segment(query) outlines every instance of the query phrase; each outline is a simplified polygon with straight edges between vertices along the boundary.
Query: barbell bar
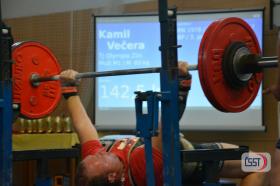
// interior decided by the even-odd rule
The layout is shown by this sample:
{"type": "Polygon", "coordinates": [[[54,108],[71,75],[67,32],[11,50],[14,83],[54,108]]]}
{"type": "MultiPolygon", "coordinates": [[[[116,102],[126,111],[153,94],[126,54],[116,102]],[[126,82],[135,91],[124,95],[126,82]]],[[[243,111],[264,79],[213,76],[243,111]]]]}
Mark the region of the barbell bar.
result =
{"type": "MultiPolygon", "coordinates": [[[[278,56],[266,57],[262,57],[260,48],[254,32],[247,23],[238,18],[228,18],[215,21],[207,28],[200,43],[198,64],[194,65],[189,65],[188,71],[198,70],[201,85],[205,95],[211,104],[217,109],[223,112],[241,112],[248,108],[257,95],[262,79],[262,69],[278,66],[278,56]]],[[[15,103],[20,105],[20,112],[23,117],[32,118],[40,118],[52,112],[60,100],[61,90],[59,79],[60,67],[53,53],[45,46],[37,42],[24,42],[15,44],[13,48],[13,59],[16,63],[13,67],[13,76],[14,80],[13,87],[13,99],[15,103]]],[[[90,72],[78,73],[76,79],[136,74],[157,73],[161,72],[161,67],[153,68],[131,69],[97,72],[90,72]]]]}
{"type": "MultiPolygon", "coordinates": [[[[113,76],[127,75],[138,74],[154,73],[158,73],[160,72],[162,68],[158,67],[154,67],[156,68],[148,68],[134,69],[118,70],[110,71],[92,72],[88,72],[78,73],[75,78],[75,79],[92,78],[100,77],[113,76]]],[[[34,86],[38,86],[40,82],[52,81],[56,81],[60,79],[59,76],[59,75],[50,76],[46,76],[44,77],[37,74],[32,74],[30,80],[32,85],[34,86]]],[[[192,71],[197,70],[197,65],[189,65],[188,68],[189,71],[192,71]]]]}
{"type": "MultiPolygon", "coordinates": [[[[162,70],[161,69],[160,67],[148,68],[134,69],[118,70],[110,71],[92,72],[88,72],[78,73],[75,78],[77,79],[90,78],[102,77],[111,76],[130,75],[135,74],[158,73],[162,70]]],[[[256,61],[253,61],[254,66],[255,66],[262,69],[264,68],[268,68],[277,67],[278,65],[278,59],[277,55],[272,57],[262,57],[256,61]]],[[[60,80],[60,79],[59,75],[49,76],[39,76],[39,75],[35,73],[33,74],[32,74],[30,79],[31,83],[33,86],[37,86],[42,82],[51,81],[55,81],[60,80]]],[[[196,64],[189,64],[188,67],[188,71],[194,71],[198,70],[198,65],[196,64]]],[[[245,70],[241,69],[240,68],[240,72],[245,73],[249,73],[256,72],[249,68],[244,68],[245,70]],[[247,72],[246,69],[247,69],[249,70],[247,72]]]]}

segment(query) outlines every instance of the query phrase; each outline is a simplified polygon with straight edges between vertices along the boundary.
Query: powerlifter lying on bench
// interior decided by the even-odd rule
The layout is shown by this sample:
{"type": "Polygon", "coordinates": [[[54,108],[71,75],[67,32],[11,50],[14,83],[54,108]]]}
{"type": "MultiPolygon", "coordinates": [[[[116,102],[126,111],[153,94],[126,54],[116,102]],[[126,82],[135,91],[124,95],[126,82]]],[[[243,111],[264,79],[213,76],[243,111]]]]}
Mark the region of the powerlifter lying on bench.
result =
{"type": "MultiPolygon", "coordinates": [[[[131,186],[129,185],[146,186],[146,180],[145,175],[146,170],[144,145],[140,144],[138,138],[129,138],[118,140],[107,150],[101,143],[96,129],[90,120],[79,98],[75,84],[75,76],[78,72],[71,70],[66,70],[59,75],[63,85],[68,85],[68,87],[62,87],[66,90],[63,94],[66,100],[67,107],[73,122],[74,127],[78,135],[80,142],[82,145],[82,157],[83,159],[79,165],[76,179],[77,183],[76,186],[95,186],[99,185],[103,186],[110,185],[120,185],[131,186]]],[[[251,186],[256,186],[263,185],[264,177],[263,173],[246,173],[241,171],[241,164],[240,160],[231,160],[229,161],[219,162],[220,170],[218,177],[237,178],[242,178],[241,185],[251,186]]],[[[159,135],[152,138],[153,154],[152,153],[153,158],[156,186],[163,186],[163,175],[162,171],[163,167],[162,156],[162,137],[160,127],[159,129],[159,135]]],[[[187,63],[180,62],[178,66],[179,68],[180,83],[179,94],[180,118],[183,113],[185,108],[188,92],[190,88],[191,75],[187,72],[187,63]]],[[[201,144],[195,148],[238,148],[234,145],[225,143],[213,143],[211,144],[201,144]]],[[[194,178],[194,175],[199,175],[198,169],[190,166],[186,166],[187,174],[194,178]]],[[[195,146],[191,144],[182,138],[183,146],[189,148],[194,148],[195,146]]]]}

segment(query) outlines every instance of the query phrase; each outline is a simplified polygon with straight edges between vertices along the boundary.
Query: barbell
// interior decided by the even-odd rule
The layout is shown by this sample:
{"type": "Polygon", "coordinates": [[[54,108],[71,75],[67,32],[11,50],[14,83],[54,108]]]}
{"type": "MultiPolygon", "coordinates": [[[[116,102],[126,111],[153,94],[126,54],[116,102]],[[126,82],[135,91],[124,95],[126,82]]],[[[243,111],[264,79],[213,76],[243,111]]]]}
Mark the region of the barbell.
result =
{"type": "MultiPolygon", "coordinates": [[[[215,21],[211,23],[204,34],[200,44],[198,59],[198,65],[189,65],[188,70],[198,70],[201,85],[205,95],[211,104],[217,109],[223,112],[241,112],[249,107],[257,95],[262,79],[262,70],[266,68],[278,66],[278,57],[262,57],[260,47],[254,32],[246,22],[239,18],[232,17],[215,21]]],[[[17,43],[13,45],[13,49],[12,56],[15,63],[13,66],[13,103],[19,106],[20,114],[24,117],[33,119],[43,117],[51,113],[57,105],[61,96],[61,89],[59,79],[59,74],[61,70],[56,58],[49,48],[38,42],[29,41],[17,43]]],[[[76,79],[85,78],[91,78],[109,76],[114,76],[134,74],[157,73],[161,71],[160,67],[156,68],[149,68],[94,72],[77,73],[76,79]]]]}

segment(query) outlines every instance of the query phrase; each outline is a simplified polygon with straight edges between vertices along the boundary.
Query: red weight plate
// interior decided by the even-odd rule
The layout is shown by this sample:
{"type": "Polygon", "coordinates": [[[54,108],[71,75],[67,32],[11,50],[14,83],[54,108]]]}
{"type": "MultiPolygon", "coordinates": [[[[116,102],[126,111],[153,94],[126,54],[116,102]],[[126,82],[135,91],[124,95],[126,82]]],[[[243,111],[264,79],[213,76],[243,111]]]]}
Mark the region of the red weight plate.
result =
{"type": "Polygon", "coordinates": [[[198,56],[198,70],[200,81],[202,88],[203,91],[209,102],[213,105],[217,105],[214,101],[213,96],[206,83],[205,84],[205,80],[207,77],[206,70],[203,70],[207,67],[205,67],[205,63],[203,63],[204,55],[205,45],[211,37],[212,32],[213,30],[220,20],[218,20],[213,22],[208,26],[208,27],[204,33],[204,34],[200,43],[199,51],[198,56]]]}
{"type": "Polygon", "coordinates": [[[37,86],[33,86],[30,81],[32,74],[36,74],[40,76],[49,76],[56,75],[60,73],[60,66],[58,63],[56,58],[50,50],[50,49],[40,43],[36,42],[21,42],[13,45],[12,57],[15,63],[12,70],[13,72],[13,102],[20,104],[20,114],[24,117],[33,119],[37,118],[41,118],[51,113],[56,107],[61,97],[61,91],[60,82],[56,81],[42,82],[37,86]]]}
{"type": "Polygon", "coordinates": [[[221,111],[226,112],[241,112],[248,108],[254,100],[258,92],[262,79],[262,73],[255,73],[249,81],[247,86],[236,89],[231,86],[225,81],[222,70],[222,60],[224,52],[227,47],[230,43],[235,42],[243,42],[247,46],[251,53],[257,54],[261,53],[257,38],[256,38],[255,34],[251,28],[246,22],[239,18],[227,18],[218,22],[218,23],[212,31],[211,37],[205,43],[202,62],[204,67],[203,69],[205,77],[205,84],[207,88],[211,93],[210,99],[211,99],[214,107],[221,111]]]}

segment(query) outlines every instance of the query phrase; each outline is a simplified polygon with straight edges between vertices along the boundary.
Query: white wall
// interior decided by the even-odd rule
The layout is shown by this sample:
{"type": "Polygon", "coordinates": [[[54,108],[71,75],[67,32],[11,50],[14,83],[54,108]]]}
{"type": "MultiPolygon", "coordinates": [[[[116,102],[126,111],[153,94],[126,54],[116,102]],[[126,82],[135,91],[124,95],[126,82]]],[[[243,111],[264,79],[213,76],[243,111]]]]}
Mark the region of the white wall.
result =
{"type": "Polygon", "coordinates": [[[106,10],[119,8],[121,5],[126,4],[138,2],[148,1],[150,0],[1,0],[2,12],[2,18],[10,18],[30,16],[37,15],[42,15],[51,13],[68,11],[73,10],[87,9],[94,8],[98,8],[102,7],[106,10]]]}

